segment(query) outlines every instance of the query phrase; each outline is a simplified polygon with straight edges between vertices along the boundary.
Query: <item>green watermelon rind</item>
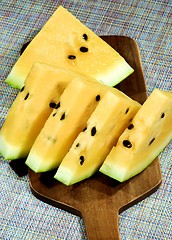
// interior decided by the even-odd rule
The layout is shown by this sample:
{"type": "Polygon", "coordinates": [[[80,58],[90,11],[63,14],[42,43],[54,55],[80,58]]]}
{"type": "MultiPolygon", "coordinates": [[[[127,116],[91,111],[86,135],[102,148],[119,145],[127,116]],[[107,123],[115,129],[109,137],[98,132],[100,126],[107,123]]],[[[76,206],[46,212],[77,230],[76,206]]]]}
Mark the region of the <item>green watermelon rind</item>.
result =
{"type": "Polygon", "coordinates": [[[42,160],[43,159],[38,156],[40,155],[38,155],[34,153],[35,154],[31,153],[33,154],[30,153],[28,158],[26,160],[25,164],[36,173],[42,172],[46,172],[51,170],[55,168],[52,163],[50,166],[49,161],[45,161],[43,165],[42,160]]]}
{"type": "MultiPolygon", "coordinates": [[[[136,167],[133,169],[128,171],[128,168],[124,165],[123,167],[119,168],[119,166],[116,166],[115,163],[115,159],[114,159],[111,161],[105,161],[99,170],[102,173],[120,182],[123,182],[139,174],[145,170],[161,153],[170,142],[172,139],[172,133],[170,133],[159,146],[160,147],[155,149],[151,152],[153,153],[149,155],[147,159],[144,159],[144,162],[139,162],[139,158],[138,160],[138,164],[134,166],[136,167]]],[[[146,149],[143,150],[146,151],[146,149]]]]}
{"type": "MultiPolygon", "coordinates": [[[[107,71],[103,73],[96,74],[92,76],[90,76],[98,81],[103,84],[111,87],[115,86],[119,83],[125,79],[134,72],[134,70],[123,58],[123,60],[120,65],[117,65],[111,66],[110,71],[107,71]],[[112,69],[116,69],[115,72],[113,71],[112,70],[112,69]]],[[[21,89],[24,85],[25,77],[22,76],[19,69],[17,71],[16,66],[15,64],[10,73],[7,77],[5,81],[5,83],[6,83],[14,88],[21,89]]],[[[74,72],[74,69],[73,70],[74,72]]],[[[27,78],[27,75],[26,76],[27,78]]]]}
{"type": "Polygon", "coordinates": [[[95,76],[92,77],[96,78],[99,82],[111,87],[115,86],[119,83],[125,79],[134,72],[134,69],[130,67],[126,61],[124,59],[122,63],[123,64],[117,65],[119,66],[115,65],[114,64],[114,68],[113,65],[111,69],[115,69],[116,67],[116,71],[114,73],[112,70],[108,72],[98,75],[100,74],[98,74],[95,76]]]}
{"type": "Polygon", "coordinates": [[[58,170],[54,176],[55,179],[64,184],[67,186],[69,186],[87,179],[92,176],[95,172],[95,169],[94,171],[92,170],[88,171],[87,170],[85,174],[80,176],[81,177],[77,176],[76,180],[74,177],[74,171],[73,173],[72,169],[61,167],[60,166],[58,170]]]}
{"type": "Polygon", "coordinates": [[[7,160],[14,160],[20,158],[18,157],[23,158],[27,156],[23,153],[22,152],[22,156],[21,157],[21,152],[19,148],[17,147],[19,146],[15,146],[10,144],[6,141],[5,140],[1,135],[0,138],[0,155],[4,157],[7,160]]]}

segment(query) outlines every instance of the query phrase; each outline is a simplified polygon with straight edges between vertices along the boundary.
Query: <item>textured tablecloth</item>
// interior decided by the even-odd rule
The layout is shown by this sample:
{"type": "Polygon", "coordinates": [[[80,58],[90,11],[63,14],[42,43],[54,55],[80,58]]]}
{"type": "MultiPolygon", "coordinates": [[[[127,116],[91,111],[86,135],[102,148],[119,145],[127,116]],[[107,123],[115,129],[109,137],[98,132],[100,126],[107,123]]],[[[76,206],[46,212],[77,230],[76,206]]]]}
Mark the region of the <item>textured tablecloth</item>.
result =
{"type": "MultiPolygon", "coordinates": [[[[0,127],[4,121],[9,108],[17,93],[17,91],[8,86],[4,81],[19,56],[19,52],[23,43],[33,38],[47,20],[56,9],[59,4],[63,5],[85,24],[99,35],[125,35],[135,39],[139,45],[147,90],[149,95],[155,88],[172,91],[172,1],[164,0],[165,1],[155,0],[145,1],[133,0],[116,1],[72,0],[63,1],[43,0],[1,0],[0,3],[0,110],[0,127]]],[[[77,240],[82,239],[86,239],[85,228],[84,224],[81,218],[42,202],[34,197],[31,192],[29,187],[28,176],[18,177],[7,162],[1,156],[0,161],[0,239],[13,240],[25,239],[29,240],[56,239],[77,240]]],[[[152,240],[150,239],[168,240],[172,239],[172,174],[171,170],[172,156],[172,144],[170,143],[160,156],[160,160],[162,175],[162,184],[158,190],[149,197],[135,205],[119,215],[119,229],[122,240],[152,240]]]]}

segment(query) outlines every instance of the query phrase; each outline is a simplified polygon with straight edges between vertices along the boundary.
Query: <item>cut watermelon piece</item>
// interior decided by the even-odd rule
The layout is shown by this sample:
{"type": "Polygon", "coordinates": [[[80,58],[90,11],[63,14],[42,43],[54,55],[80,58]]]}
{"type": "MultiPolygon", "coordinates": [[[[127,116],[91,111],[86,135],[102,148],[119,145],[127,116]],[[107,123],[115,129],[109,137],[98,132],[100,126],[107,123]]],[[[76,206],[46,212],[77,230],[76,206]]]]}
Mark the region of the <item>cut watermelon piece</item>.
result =
{"type": "Polygon", "coordinates": [[[163,91],[161,90],[155,89],[140,109],[133,119],[131,123],[128,127],[123,133],[120,137],[118,142],[116,146],[112,149],[110,153],[107,157],[100,169],[100,173],[101,172],[121,182],[122,182],[136,175],[144,170],[160,153],[166,146],[172,138],[172,93],[163,91]]]}
{"type": "Polygon", "coordinates": [[[91,82],[78,80],[75,80],[68,84],[68,85],[61,96],[60,101],[58,105],[58,109],[54,109],[54,110],[46,122],[40,133],[34,143],[27,159],[26,163],[33,171],[38,172],[43,172],[51,170],[58,167],[62,160],[65,156],[69,150],[73,142],[79,133],[85,128],[87,120],[95,108],[99,101],[100,101],[107,91],[111,91],[116,97],[120,98],[124,98],[127,103],[134,104],[138,107],[141,105],[134,101],[118,90],[98,83],[91,82]]]}
{"type": "Polygon", "coordinates": [[[122,98],[116,95],[109,91],[103,97],[90,117],[87,122],[87,127],[84,131],[80,133],[74,142],[71,148],[62,161],[55,175],[55,178],[66,185],[70,185],[76,183],[85,179],[91,176],[97,171],[111,149],[116,142],[118,138],[138,110],[140,106],[139,104],[133,101],[132,103],[126,98],[122,98]]]}
{"type": "MultiPolygon", "coordinates": [[[[28,154],[31,147],[35,139],[42,128],[45,122],[53,110],[53,109],[59,101],[60,96],[69,82],[73,79],[80,79],[87,80],[89,79],[81,76],[81,75],[69,70],[58,68],[51,67],[44,64],[36,63],[32,68],[26,80],[25,85],[21,90],[15,100],[0,131],[0,152],[6,159],[10,159],[25,158],[28,154]]],[[[94,81],[93,79],[89,78],[90,81],[94,81]]]]}
{"type": "Polygon", "coordinates": [[[41,62],[55,66],[74,70],[74,71],[88,75],[109,86],[114,86],[133,72],[133,70],[125,60],[115,50],[83,24],[65,9],[61,5],[58,8],[31,42],[25,50],[12,69],[6,80],[7,83],[16,88],[21,88],[24,84],[24,82],[32,66],[36,62],[41,62]]]}
{"type": "Polygon", "coordinates": [[[26,163],[30,168],[36,172],[43,172],[51,170],[58,167],[59,164],[70,148],[77,135],[82,131],[85,126],[87,120],[95,108],[101,98],[96,84],[90,84],[86,82],[78,80],[74,80],[68,84],[60,98],[59,102],[50,116],[46,122],[43,128],[38,136],[35,141],[32,147],[28,157],[26,163]]]}

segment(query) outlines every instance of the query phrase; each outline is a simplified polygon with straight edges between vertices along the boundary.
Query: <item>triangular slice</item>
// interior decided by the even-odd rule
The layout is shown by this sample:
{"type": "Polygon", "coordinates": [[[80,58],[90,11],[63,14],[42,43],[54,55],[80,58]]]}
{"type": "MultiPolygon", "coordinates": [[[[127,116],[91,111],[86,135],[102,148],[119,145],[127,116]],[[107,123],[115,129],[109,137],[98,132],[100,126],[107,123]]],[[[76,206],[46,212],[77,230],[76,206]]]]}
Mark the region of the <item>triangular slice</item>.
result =
{"type": "Polygon", "coordinates": [[[51,170],[58,167],[59,164],[70,148],[73,142],[79,133],[85,128],[87,120],[95,108],[101,98],[99,89],[97,84],[89,84],[88,82],[79,80],[73,80],[66,88],[61,96],[57,105],[52,113],[46,122],[40,133],[36,139],[27,158],[26,163],[30,168],[36,172],[43,172],[51,170]]]}
{"type": "MultiPolygon", "coordinates": [[[[89,79],[81,76],[81,75],[69,70],[59,68],[55,68],[44,64],[36,63],[32,68],[26,80],[25,85],[18,94],[10,109],[5,121],[0,131],[0,152],[6,159],[10,159],[25,158],[28,154],[31,147],[34,141],[44,124],[56,105],[59,101],[60,96],[67,85],[72,79],[89,79]]],[[[90,78],[89,81],[95,81],[90,78]]]]}
{"type": "Polygon", "coordinates": [[[16,88],[21,88],[24,84],[25,79],[32,66],[35,62],[42,62],[47,64],[74,70],[74,71],[87,74],[100,81],[105,83],[107,85],[114,86],[133,72],[133,70],[123,58],[111,47],[77,19],[69,12],[60,5],[58,8],[31,42],[16,63],[6,80],[7,83],[16,88]]]}
{"type": "Polygon", "coordinates": [[[36,172],[43,172],[51,170],[58,167],[60,163],[69,150],[73,142],[77,136],[85,127],[88,119],[91,114],[94,110],[98,103],[100,101],[107,91],[111,91],[115,96],[119,98],[123,98],[128,103],[136,105],[138,107],[141,105],[139,104],[128,97],[120,91],[114,88],[109,87],[98,83],[83,81],[75,79],[70,83],[68,85],[61,96],[58,104],[46,122],[40,133],[36,139],[34,143],[27,159],[26,163],[30,168],[36,172]]]}
{"type": "Polygon", "coordinates": [[[121,182],[122,182],[134,176],[144,170],[160,153],[166,146],[172,138],[172,93],[163,91],[161,90],[155,89],[140,109],[133,119],[131,123],[128,127],[120,137],[117,145],[113,148],[100,169],[100,173],[101,172],[121,182]]]}
{"type": "Polygon", "coordinates": [[[116,142],[118,138],[138,110],[140,106],[138,103],[129,101],[127,98],[122,98],[113,94],[112,92],[107,92],[99,103],[95,110],[92,114],[88,120],[86,129],[78,135],[71,148],[62,161],[56,173],[55,178],[60,181],[66,185],[70,185],[78,182],[91,176],[97,171],[111,149],[116,142]]]}

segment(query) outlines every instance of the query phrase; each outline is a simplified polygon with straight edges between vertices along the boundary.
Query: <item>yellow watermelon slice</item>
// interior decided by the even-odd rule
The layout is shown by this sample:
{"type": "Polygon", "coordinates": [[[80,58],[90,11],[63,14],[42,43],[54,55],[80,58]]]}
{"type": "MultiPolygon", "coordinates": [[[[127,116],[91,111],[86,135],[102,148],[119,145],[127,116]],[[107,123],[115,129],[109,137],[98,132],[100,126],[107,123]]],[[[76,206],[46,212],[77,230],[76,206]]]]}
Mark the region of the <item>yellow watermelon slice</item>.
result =
{"type": "Polygon", "coordinates": [[[25,50],[12,69],[5,82],[16,88],[22,88],[25,80],[32,66],[36,62],[42,62],[51,65],[71,69],[77,72],[89,75],[106,85],[113,86],[121,81],[133,72],[133,70],[125,60],[111,47],[77,19],[69,12],[60,5],[58,8],[31,42],[25,50]]]}
{"type": "Polygon", "coordinates": [[[37,63],[33,65],[33,66],[26,80],[25,85],[21,90],[12,105],[10,109],[6,119],[0,131],[0,153],[7,159],[12,159],[23,158],[27,156],[34,141],[40,131],[44,125],[45,122],[53,110],[53,109],[59,101],[60,96],[64,90],[68,83],[74,79],[79,79],[85,81],[87,80],[92,81],[97,81],[93,79],[85,77],[70,70],[60,68],[56,68],[43,64],[37,63]]]}
{"type": "Polygon", "coordinates": [[[112,148],[111,152],[107,157],[100,169],[100,173],[101,172],[121,182],[122,182],[134,176],[144,170],[160,153],[166,146],[172,138],[172,92],[166,92],[161,90],[155,89],[137,113],[128,127],[123,133],[120,137],[116,146],[112,148]]]}
{"type": "Polygon", "coordinates": [[[129,101],[127,98],[120,97],[108,91],[103,97],[90,117],[87,122],[87,128],[82,132],[78,135],[69,151],[64,158],[61,163],[55,175],[55,178],[66,185],[70,185],[78,182],[89,177],[95,173],[99,168],[114,144],[116,144],[117,139],[124,130],[138,110],[140,106],[138,103],[129,101]]]}
{"type": "Polygon", "coordinates": [[[97,84],[89,84],[88,82],[75,79],[67,86],[61,96],[57,105],[45,124],[35,141],[27,158],[26,163],[30,168],[36,172],[43,172],[51,170],[58,167],[61,161],[68,151],[77,135],[82,131],[85,126],[87,120],[95,108],[101,98],[98,89],[97,84]]]}
{"type": "Polygon", "coordinates": [[[62,160],[69,150],[73,142],[77,136],[84,128],[89,117],[99,102],[105,94],[109,91],[113,94],[118,98],[124,99],[123,101],[127,102],[128,106],[135,105],[137,109],[141,106],[130,98],[120,91],[114,88],[103,85],[99,83],[77,80],[75,79],[67,86],[60,98],[59,103],[58,109],[54,109],[54,110],[47,120],[45,124],[40,133],[36,139],[32,147],[28,157],[26,163],[33,171],[38,172],[43,172],[51,170],[58,167],[62,160]]]}

